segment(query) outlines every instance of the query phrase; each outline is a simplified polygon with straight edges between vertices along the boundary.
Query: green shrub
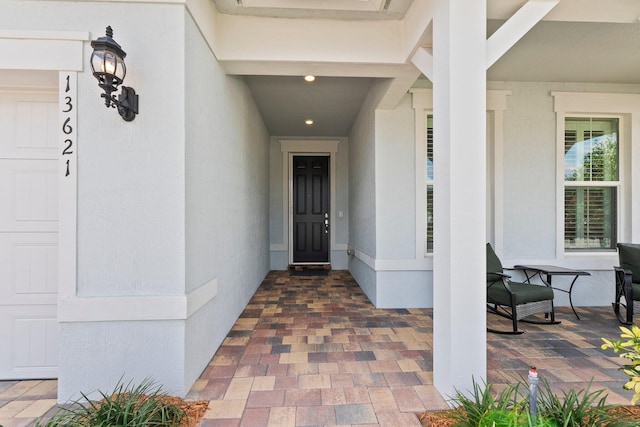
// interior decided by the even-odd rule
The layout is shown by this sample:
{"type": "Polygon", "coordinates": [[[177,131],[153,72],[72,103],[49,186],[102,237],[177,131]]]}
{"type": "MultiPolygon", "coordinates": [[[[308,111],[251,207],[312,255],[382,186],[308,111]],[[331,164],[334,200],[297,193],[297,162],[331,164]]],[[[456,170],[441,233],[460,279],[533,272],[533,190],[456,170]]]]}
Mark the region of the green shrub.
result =
{"type": "Polygon", "coordinates": [[[620,357],[628,359],[632,362],[619,369],[630,377],[629,381],[624,384],[623,388],[634,392],[630,403],[634,406],[640,398],[640,328],[634,324],[630,328],[620,327],[621,332],[619,340],[613,341],[603,338],[602,349],[612,348],[616,354],[617,353],[624,350],[620,357]]]}
{"type": "Polygon", "coordinates": [[[572,389],[563,392],[562,398],[554,394],[548,382],[543,379],[538,390],[539,395],[538,404],[538,412],[545,415],[544,417],[555,422],[558,426],[577,427],[591,427],[612,426],[613,421],[620,421],[619,417],[615,417],[609,414],[611,406],[606,404],[607,395],[604,394],[604,390],[590,391],[591,382],[584,390],[576,391],[572,389]]]}
{"type": "Polygon", "coordinates": [[[100,401],[91,401],[85,394],[81,393],[83,399],[74,401],[62,408],[48,421],[44,425],[37,421],[34,427],[136,427],[140,426],[151,427],[177,427],[186,415],[178,406],[165,402],[166,394],[150,380],[145,380],[140,385],[133,387],[130,382],[126,386],[119,382],[112,393],[106,394],[99,392],[102,397],[100,401]]]}
{"type": "Polygon", "coordinates": [[[449,414],[456,422],[455,427],[628,427],[639,426],[636,421],[621,418],[620,414],[610,414],[611,406],[607,405],[604,390],[589,391],[589,387],[580,391],[569,390],[559,397],[554,394],[549,384],[545,379],[541,379],[538,389],[537,410],[537,417],[533,420],[529,414],[528,393],[528,384],[522,379],[515,384],[509,385],[498,394],[494,393],[491,384],[480,385],[473,381],[473,389],[469,396],[459,392],[450,400],[459,409],[449,414]]]}
{"type": "Polygon", "coordinates": [[[518,386],[513,387],[509,386],[494,396],[492,385],[485,383],[481,385],[472,380],[473,389],[470,397],[460,392],[456,392],[456,397],[450,400],[461,410],[452,412],[451,416],[457,421],[456,426],[463,427],[475,427],[487,422],[482,420],[490,413],[494,413],[493,417],[498,417],[498,414],[508,413],[513,408],[517,408],[519,405],[517,401],[519,395],[517,391],[518,386]]]}

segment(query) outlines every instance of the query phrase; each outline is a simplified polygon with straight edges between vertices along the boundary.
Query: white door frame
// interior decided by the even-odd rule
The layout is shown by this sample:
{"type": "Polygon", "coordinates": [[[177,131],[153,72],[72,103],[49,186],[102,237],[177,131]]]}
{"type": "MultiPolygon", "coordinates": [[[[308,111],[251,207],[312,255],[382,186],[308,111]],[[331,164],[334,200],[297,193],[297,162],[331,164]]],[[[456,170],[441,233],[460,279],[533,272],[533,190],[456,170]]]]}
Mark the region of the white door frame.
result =
{"type": "Polygon", "coordinates": [[[339,140],[281,140],[282,162],[284,170],[286,166],[287,173],[283,173],[283,184],[282,188],[283,200],[283,208],[282,212],[283,224],[283,242],[288,242],[288,261],[289,265],[293,265],[293,155],[308,156],[325,156],[329,157],[329,201],[330,205],[329,264],[331,261],[335,238],[335,229],[334,225],[336,220],[335,207],[336,165],[336,154],[338,150],[339,140]]]}

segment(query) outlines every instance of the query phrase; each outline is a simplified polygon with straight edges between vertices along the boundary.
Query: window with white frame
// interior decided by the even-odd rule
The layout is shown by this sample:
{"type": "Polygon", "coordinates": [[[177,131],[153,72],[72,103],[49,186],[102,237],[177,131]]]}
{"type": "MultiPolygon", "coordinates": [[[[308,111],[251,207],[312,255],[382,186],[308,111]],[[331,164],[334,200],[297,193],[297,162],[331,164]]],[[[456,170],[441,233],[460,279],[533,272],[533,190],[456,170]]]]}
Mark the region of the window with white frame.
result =
{"type": "Polygon", "coordinates": [[[619,153],[619,117],[565,117],[564,124],[564,241],[565,251],[592,251],[615,250],[618,237],[618,197],[620,184],[619,173],[620,158],[619,153]]]}
{"type": "MultiPolygon", "coordinates": [[[[434,182],[434,151],[433,104],[432,89],[414,88],[409,91],[412,93],[416,127],[415,131],[416,191],[416,259],[422,259],[431,260],[434,250],[434,190],[436,186],[434,182]]],[[[491,155],[497,158],[487,159],[492,164],[501,164],[502,149],[504,137],[503,124],[507,101],[510,91],[498,90],[489,90],[487,94],[487,136],[488,146],[492,146],[491,155]],[[488,135],[491,128],[492,134],[488,135]]],[[[500,188],[487,202],[487,235],[497,242],[497,246],[501,246],[501,229],[493,233],[496,217],[502,218],[502,192],[500,188]]],[[[502,186],[501,171],[488,170],[487,178],[492,186],[502,186]]]]}
{"type": "Polygon", "coordinates": [[[427,114],[425,122],[425,177],[426,197],[425,222],[426,226],[425,235],[426,236],[425,243],[426,253],[433,253],[433,194],[434,184],[433,180],[434,176],[433,163],[433,115],[427,114]]]}

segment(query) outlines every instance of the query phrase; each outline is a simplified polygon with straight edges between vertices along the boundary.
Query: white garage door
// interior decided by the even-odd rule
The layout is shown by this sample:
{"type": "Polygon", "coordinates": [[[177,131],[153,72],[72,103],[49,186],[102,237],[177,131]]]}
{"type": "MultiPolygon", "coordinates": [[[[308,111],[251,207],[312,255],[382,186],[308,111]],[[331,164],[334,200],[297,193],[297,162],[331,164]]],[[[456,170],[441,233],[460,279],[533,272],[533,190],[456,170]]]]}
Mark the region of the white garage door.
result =
{"type": "Polygon", "coordinates": [[[0,89],[0,379],[56,378],[57,374],[57,353],[58,329],[56,314],[58,271],[58,210],[57,133],[58,113],[56,93],[22,91],[14,92],[0,89]]]}

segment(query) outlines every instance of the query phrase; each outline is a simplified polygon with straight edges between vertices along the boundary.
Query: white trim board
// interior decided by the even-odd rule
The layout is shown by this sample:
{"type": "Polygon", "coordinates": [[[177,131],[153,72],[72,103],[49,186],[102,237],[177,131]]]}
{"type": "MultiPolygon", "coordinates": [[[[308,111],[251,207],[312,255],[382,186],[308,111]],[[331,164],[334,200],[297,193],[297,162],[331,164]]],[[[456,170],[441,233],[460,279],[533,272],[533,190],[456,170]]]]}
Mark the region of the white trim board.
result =
{"type": "Polygon", "coordinates": [[[31,31],[1,30],[0,35],[0,69],[33,70],[59,70],[82,71],[84,66],[84,59],[83,54],[84,42],[89,40],[89,32],[49,31],[31,31]]]}
{"type": "Polygon", "coordinates": [[[62,323],[69,322],[99,322],[122,321],[186,320],[217,296],[218,288],[218,279],[214,278],[185,295],[149,296],[101,297],[84,298],[80,297],[63,297],[58,300],[58,321],[62,323]]]}

